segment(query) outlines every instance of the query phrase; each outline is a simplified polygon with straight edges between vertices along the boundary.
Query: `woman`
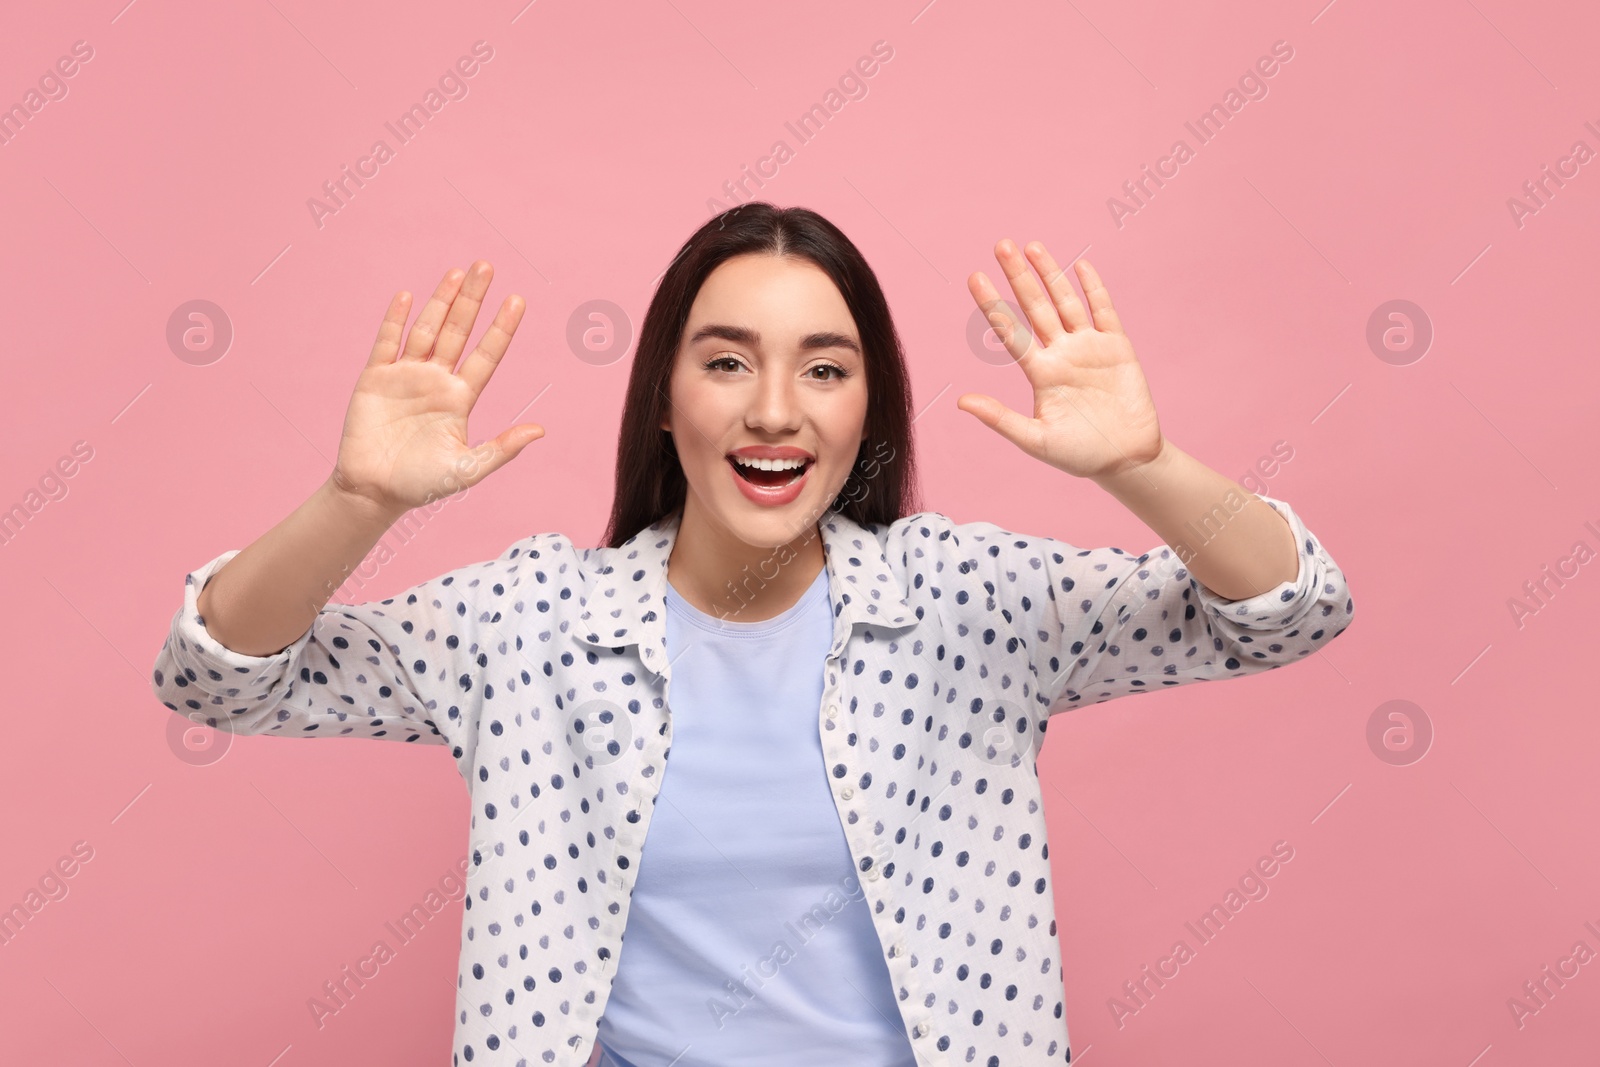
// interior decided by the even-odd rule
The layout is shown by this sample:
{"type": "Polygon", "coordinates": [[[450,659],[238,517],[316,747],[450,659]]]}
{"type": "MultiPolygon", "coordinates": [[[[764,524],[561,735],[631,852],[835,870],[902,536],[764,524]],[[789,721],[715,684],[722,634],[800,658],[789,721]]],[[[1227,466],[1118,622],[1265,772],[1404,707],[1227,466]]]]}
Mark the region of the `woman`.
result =
{"type": "MultiPolygon", "coordinates": [[[[1140,557],[913,512],[912,394],[898,339],[877,280],[849,239],[815,212],[754,202],[711,219],[680,249],[647,310],[623,411],[613,508],[605,546],[580,550],[559,533],[540,533],[381,603],[324,606],[346,576],[405,511],[476,484],[544,433],[527,423],[469,449],[466,417],[510,344],[524,305],[509,296],[476,348],[457,366],[491,276],[487,263],[448,273],[406,334],[410,294],[395,296],[351,402],[334,472],[306,503],[258,541],[192,571],[153,685],[171,710],[237,733],[371,737],[449,745],[472,798],[472,849],[459,974],[453,1063],[663,1065],[849,1063],[882,1065],[1071,1062],[1036,756],[1051,714],[1126,694],[1273,669],[1310,654],[1344,630],[1354,610],[1342,573],[1286,503],[1255,496],[1166,442],[1132,347],[1092,266],[1076,263],[1088,310],[1042,245],[996,251],[1034,335],[1005,321],[997,292],[981,272],[968,285],[1035,390],[1032,419],[971,393],[958,404],[1037,461],[1101,485],[1167,541],[1140,557]]],[[[1004,482],[1050,484],[1038,467],[1020,466],[1004,482]]]]}

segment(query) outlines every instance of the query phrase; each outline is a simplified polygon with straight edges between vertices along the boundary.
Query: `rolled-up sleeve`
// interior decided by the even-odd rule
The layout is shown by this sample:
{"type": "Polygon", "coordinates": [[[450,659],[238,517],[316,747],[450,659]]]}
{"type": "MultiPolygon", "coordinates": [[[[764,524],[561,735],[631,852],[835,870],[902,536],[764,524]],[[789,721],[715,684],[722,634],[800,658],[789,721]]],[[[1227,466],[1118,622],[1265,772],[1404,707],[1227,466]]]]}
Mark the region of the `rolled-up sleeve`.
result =
{"type": "Polygon", "coordinates": [[[1136,556],[1114,547],[1083,549],[1061,541],[1012,533],[982,522],[959,527],[981,550],[974,558],[996,575],[996,586],[1010,589],[1011,616],[1020,638],[1029,642],[1040,702],[1048,706],[1049,714],[1159,688],[1261,672],[1305,658],[1341,634],[1353,618],[1353,601],[1343,572],[1293,509],[1284,501],[1255,494],[1288,521],[1298,547],[1296,576],[1249,598],[1230,601],[1195,580],[1170,546],[1163,544],[1136,556]]]}
{"type": "Polygon", "coordinates": [[[1079,606],[1094,620],[1087,630],[1078,629],[1064,653],[1062,668],[1045,683],[1052,713],[1160,687],[1261,672],[1305,658],[1341,634],[1353,617],[1353,602],[1342,571],[1287,502],[1262,496],[1289,524],[1298,547],[1297,576],[1255,596],[1234,601],[1220,596],[1192,577],[1169,546],[1162,545],[1136,558],[1102,549],[1090,554],[1106,564],[1101,589],[1086,593],[1079,606]]]}
{"type": "Polygon", "coordinates": [[[454,725],[463,721],[463,708],[482,698],[477,678],[466,667],[478,650],[480,614],[470,601],[479,581],[465,577],[482,563],[438,577],[381,602],[325,605],[305,632],[273,656],[246,655],[225,646],[207,631],[197,600],[206,582],[239,552],[231,549],[186,575],[183,600],[155,662],[150,682],[155,695],[172,711],[229,733],[306,737],[350,736],[435,744],[450,743],[454,725]]]}

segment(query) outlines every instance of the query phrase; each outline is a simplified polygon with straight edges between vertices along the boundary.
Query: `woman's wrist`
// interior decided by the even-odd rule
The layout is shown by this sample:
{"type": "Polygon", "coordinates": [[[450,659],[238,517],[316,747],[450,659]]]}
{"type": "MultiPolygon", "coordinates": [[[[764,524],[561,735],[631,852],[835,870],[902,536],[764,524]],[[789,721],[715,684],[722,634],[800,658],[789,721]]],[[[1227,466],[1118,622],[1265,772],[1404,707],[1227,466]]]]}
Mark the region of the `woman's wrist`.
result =
{"type": "Polygon", "coordinates": [[[404,515],[405,509],[397,509],[386,505],[354,489],[343,486],[336,475],[330,475],[314,494],[321,497],[323,508],[334,515],[341,525],[348,524],[347,528],[377,528],[380,535],[404,515]]]}

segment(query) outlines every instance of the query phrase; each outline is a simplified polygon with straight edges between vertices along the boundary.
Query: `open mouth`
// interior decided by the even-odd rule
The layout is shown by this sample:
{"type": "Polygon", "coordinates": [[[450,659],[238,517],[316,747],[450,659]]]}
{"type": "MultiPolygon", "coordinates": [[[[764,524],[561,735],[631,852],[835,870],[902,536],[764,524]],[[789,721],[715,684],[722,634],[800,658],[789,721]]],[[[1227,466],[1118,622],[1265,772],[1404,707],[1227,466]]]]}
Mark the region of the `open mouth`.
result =
{"type": "Polygon", "coordinates": [[[806,460],[800,462],[788,461],[768,463],[766,467],[753,466],[729,456],[728,461],[733,467],[737,475],[753,485],[768,489],[779,488],[793,483],[803,476],[814,461],[806,460]],[[773,466],[779,469],[766,469],[773,466]]]}

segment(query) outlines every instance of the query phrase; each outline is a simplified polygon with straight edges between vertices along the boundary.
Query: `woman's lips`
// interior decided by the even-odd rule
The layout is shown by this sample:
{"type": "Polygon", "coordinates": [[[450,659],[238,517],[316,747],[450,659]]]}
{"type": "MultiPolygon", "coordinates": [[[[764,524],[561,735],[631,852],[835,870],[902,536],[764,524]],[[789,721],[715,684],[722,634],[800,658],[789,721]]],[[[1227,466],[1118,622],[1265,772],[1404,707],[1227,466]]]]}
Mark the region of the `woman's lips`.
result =
{"type": "Polygon", "coordinates": [[[810,473],[815,466],[815,461],[808,461],[793,480],[785,484],[771,487],[759,485],[748,480],[739,473],[736,462],[730,457],[727,462],[730,476],[747,499],[759,505],[769,507],[780,506],[791,502],[800,495],[808,481],[810,473]]]}

